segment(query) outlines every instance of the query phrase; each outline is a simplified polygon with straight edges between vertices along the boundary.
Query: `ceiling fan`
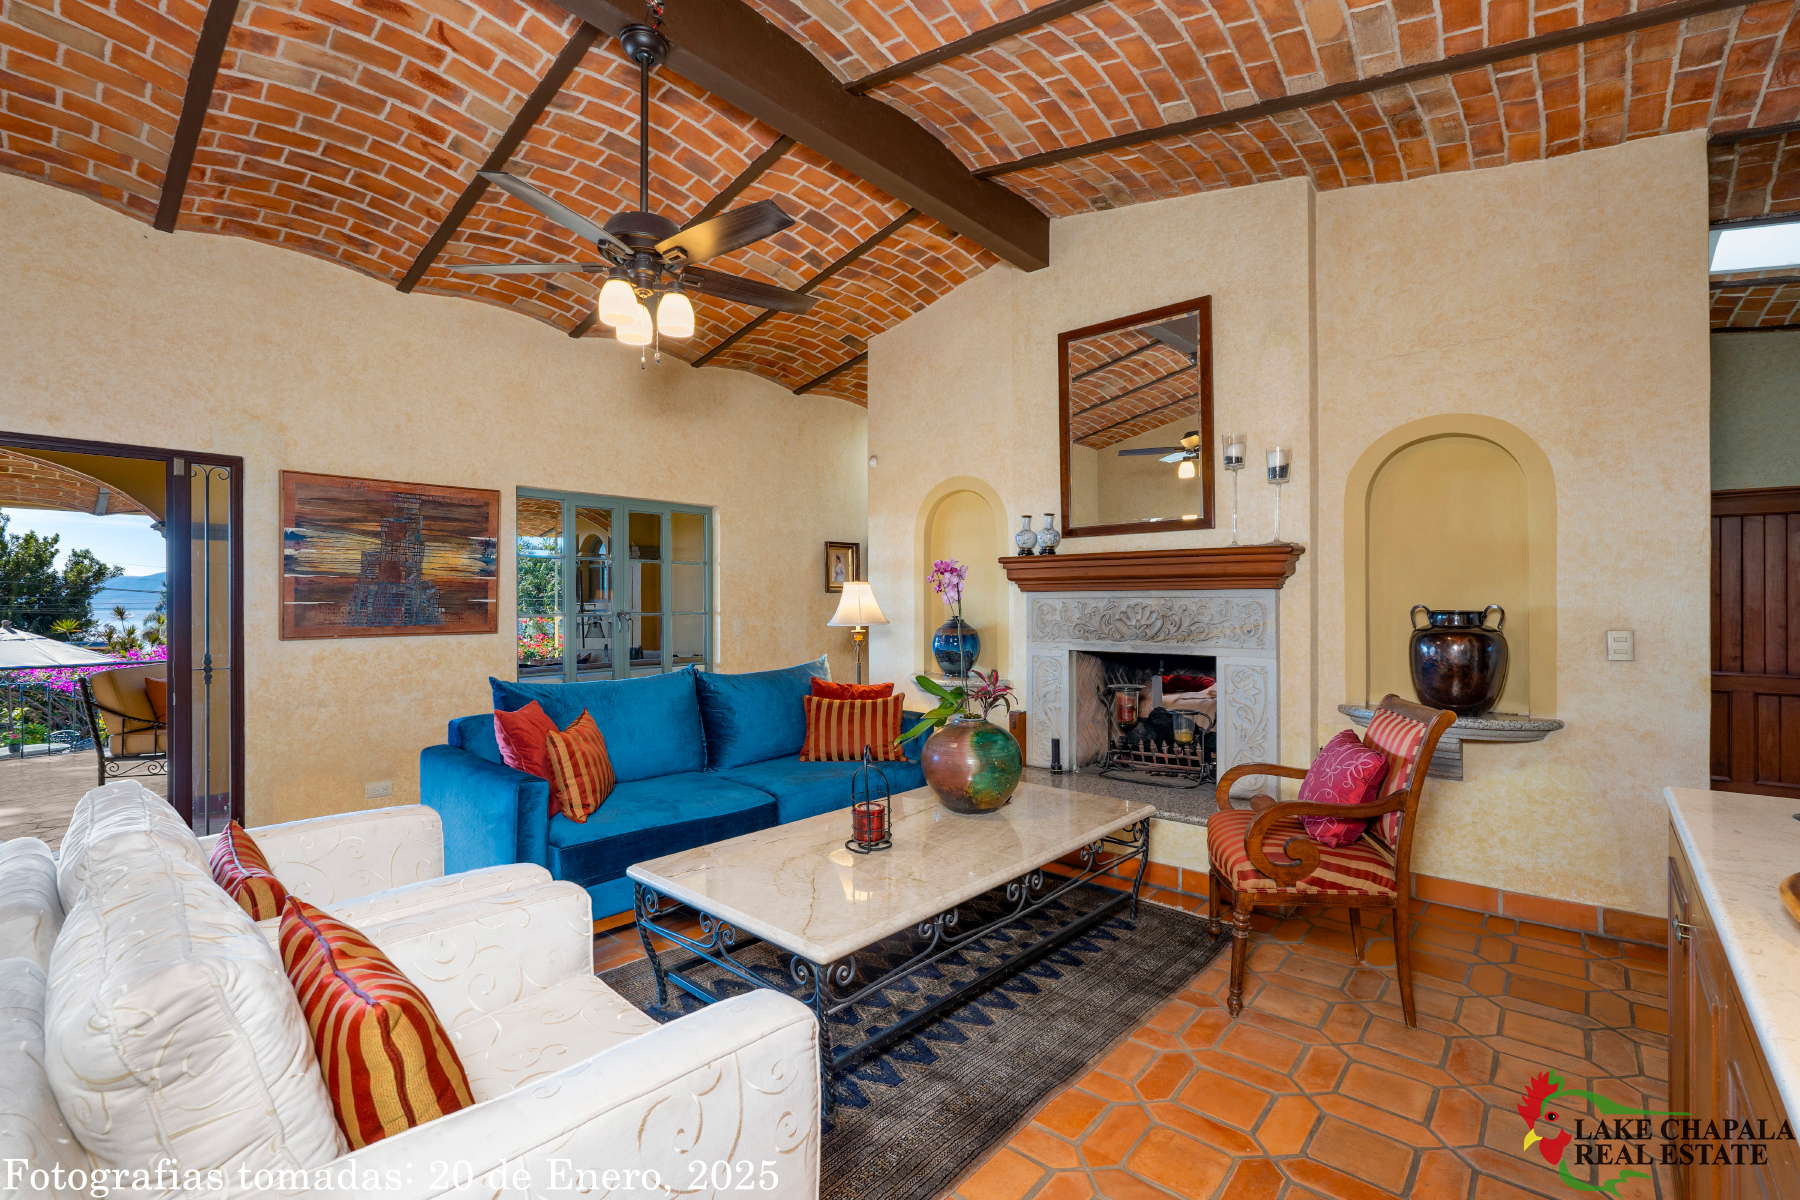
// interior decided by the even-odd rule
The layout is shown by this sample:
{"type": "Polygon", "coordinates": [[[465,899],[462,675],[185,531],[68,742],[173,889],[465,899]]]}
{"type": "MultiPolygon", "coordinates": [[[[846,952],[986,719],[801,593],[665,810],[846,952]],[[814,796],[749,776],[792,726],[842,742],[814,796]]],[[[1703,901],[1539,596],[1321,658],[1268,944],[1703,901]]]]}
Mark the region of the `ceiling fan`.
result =
{"type": "Polygon", "coordinates": [[[486,180],[597,247],[603,262],[451,266],[449,270],[466,275],[518,275],[575,272],[607,274],[597,301],[596,317],[616,329],[619,342],[646,347],[659,337],[686,338],[695,328],[690,292],[778,311],[803,314],[816,302],[813,296],[701,267],[695,264],[738,250],[795,223],[773,200],[759,201],[685,228],[664,216],[649,211],[650,72],[666,58],[670,44],[656,27],[634,23],[621,31],[619,39],[628,57],[640,67],[640,139],[639,210],[616,213],[602,226],[578,214],[516,176],[500,171],[479,172],[486,180]]]}
{"type": "Polygon", "coordinates": [[[1184,479],[1194,478],[1196,474],[1195,464],[1199,457],[1200,436],[1197,431],[1189,431],[1180,440],[1180,446],[1125,449],[1116,452],[1121,456],[1161,455],[1160,461],[1180,464],[1177,469],[1178,477],[1184,479]]]}

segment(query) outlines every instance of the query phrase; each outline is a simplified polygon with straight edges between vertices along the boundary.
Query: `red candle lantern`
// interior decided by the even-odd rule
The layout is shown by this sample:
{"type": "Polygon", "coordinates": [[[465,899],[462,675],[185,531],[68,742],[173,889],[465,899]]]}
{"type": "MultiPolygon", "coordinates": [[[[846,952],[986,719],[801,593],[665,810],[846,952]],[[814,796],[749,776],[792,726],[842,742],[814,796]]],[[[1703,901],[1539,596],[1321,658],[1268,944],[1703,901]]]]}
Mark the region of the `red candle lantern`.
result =
{"type": "Polygon", "coordinates": [[[873,765],[871,748],[865,746],[861,766],[853,778],[851,788],[852,838],[845,843],[846,848],[856,853],[865,854],[891,847],[890,814],[890,790],[884,773],[873,765]]]}

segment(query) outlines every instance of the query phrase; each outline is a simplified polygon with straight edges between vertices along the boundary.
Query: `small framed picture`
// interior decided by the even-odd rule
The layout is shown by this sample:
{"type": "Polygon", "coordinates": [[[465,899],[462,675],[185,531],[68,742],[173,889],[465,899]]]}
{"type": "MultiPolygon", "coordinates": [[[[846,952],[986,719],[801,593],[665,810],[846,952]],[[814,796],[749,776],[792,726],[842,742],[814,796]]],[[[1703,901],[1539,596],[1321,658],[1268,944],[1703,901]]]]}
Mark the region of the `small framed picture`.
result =
{"type": "Polygon", "coordinates": [[[860,576],[860,543],[825,542],[825,589],[827,593],[841,593],[846,582],[858,580],[860,576]]]}

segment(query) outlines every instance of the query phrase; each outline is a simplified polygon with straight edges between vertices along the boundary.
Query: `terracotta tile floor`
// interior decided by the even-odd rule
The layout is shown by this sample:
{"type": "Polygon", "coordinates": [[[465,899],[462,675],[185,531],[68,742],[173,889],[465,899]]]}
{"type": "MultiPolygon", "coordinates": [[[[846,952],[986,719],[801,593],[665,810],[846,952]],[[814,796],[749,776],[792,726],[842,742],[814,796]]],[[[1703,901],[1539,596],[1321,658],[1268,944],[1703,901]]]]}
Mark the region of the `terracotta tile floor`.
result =
{"type": "MultiPolygon", "coordinates": [[[[1291,918],[1256,917],[1243,1015],[1233,1022],[1224,1009],[1229,951],[1080,1079],[1046,1101],[1033,1118],[958,1187],[956,1200],[1132,1200],[1177,1197],[1229,1200],[1379,1200],[1383,1197],[1484,1200],[1571,1196],[1544,1160],[1521,1147],[1525,1128],[1514,1107],[1529,1075],[1555,1068],[1569,1085],[1650,1109],[1667,1096],[1666,957],[1661,949],[1416,902],[1413,917],[1417,1030],[1402,1023],[1388,924],[1371,933],[1367,966],[1354,962],[1343,910],[1302,909],[1291,918]]],[[[596,935],[596,969],[603,970],[643,956],[634,928],[596,935]]],[[[1660,1167],[1654,1180],[1633,1180],[1618,1189],[1619,1200],[1672,1199],[1672,1182],[1660,1167]]]]}

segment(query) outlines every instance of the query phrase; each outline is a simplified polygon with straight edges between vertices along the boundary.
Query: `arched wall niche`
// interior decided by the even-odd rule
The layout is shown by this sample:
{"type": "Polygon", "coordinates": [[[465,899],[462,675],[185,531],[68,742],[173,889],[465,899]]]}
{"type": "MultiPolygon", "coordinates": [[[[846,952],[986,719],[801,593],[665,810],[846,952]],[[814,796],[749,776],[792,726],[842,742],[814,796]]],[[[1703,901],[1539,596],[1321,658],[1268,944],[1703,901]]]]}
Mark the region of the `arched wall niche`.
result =
{"type": "Polygon", "coordinates": [[[979,633],[982,645],[976,666],[1008,675],[1008,586],[997,560],[1009,544],[1010,530],[999,494],[987,483],[971,476],[949,478],[932,489],[922,501],[915,524],[916,562],[920,563],[917,580],[916,631],[919,654],[918,671],[939,674],[929,648],[932,635],[950,613],[924,580],[933,560],[954,559],[970,568],[964,591],[963,617],[979,633]]]}
{"type": "Polygon", "coordinates": [[[1556,500],[1554,474],[1547,456],[1526,433],[1505,421],[1472,414],[1448,414],[1408,423],[1377,439],[1357,460],[1346,483],[1345,555],[1346,585],[1345,654],[1347,702],[1370,705],[1390,691],[1413,698],[1407,665],[1408,611],[1415,602],[1438,608],[1480,608],[1489,602],[1505,606],[1512,667],[1498,710],[1544,716],[1556,713],[1556,500]]]}

